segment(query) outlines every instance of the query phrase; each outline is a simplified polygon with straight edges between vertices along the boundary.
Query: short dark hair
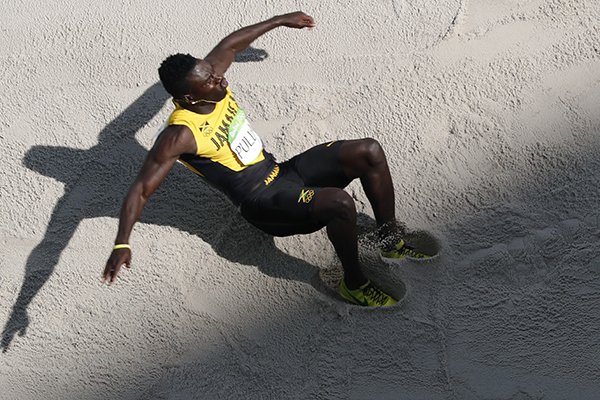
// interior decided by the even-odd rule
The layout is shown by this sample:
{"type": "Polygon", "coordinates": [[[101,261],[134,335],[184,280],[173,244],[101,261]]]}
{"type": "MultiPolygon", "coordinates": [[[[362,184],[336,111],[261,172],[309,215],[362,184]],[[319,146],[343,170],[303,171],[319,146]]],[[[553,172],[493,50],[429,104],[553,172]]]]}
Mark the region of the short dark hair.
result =
{"type": "Polygon", "coordinates": [[[174,97],[177,98],[183,96],[187,90],[187,86],[185,80],[188,74],[196,65],[197,59],[189,54],[178,53],[171,55],[164,60],[158,69],[160,79],[166,91],[174,97]]]}

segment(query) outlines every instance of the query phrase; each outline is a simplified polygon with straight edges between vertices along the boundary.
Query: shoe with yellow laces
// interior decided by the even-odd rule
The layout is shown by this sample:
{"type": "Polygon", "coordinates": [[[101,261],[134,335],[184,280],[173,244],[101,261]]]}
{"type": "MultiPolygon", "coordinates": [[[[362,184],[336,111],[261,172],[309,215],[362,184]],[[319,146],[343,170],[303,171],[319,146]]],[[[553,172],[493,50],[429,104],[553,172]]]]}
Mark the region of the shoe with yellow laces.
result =
{"type": "Polygon", "coordinates": [[[419,251],[405,242],[402,238],[394,245],[385,250],[381,250],[381,254],[383,258],[388,259],[394,260],[398,261],[404,259],[421,260],[425,260],[433,258],[438,254],[430,255],[419,251]]]}
{"type": "Polygon", "coordinates": [[[397,301],[377,287],[368,281],[357,289],[353,290],[348,289],[343,279],[340,281],[339,291],[340,295],[346,300],[354,304],[371,307],[380,307],[391,306],[397,303],[397,301]]]}

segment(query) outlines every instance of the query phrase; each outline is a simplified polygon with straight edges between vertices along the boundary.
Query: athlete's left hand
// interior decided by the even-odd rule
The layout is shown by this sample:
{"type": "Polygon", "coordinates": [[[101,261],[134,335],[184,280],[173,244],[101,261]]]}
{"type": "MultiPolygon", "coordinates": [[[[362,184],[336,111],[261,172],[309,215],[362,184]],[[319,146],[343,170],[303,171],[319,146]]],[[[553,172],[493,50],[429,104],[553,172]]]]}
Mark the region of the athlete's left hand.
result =
{"type": "Polygon", "coordinates": [[[277,16],[280,24],[284,26],[292,28],[301,29],[306,27],[311,28],[315,26],[314,20],[311,16],[299,11],[291,13],[277,16]]]}

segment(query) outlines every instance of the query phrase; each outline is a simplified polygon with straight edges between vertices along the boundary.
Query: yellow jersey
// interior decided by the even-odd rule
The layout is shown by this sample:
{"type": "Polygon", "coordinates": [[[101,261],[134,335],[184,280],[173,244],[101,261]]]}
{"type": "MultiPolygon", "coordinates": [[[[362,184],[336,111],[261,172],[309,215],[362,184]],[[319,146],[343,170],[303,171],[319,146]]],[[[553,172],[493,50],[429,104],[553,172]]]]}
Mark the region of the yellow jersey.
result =
{"type": "Polygon", "coordinates": [[[224,99],[217,103],[214,110],[209,114],[199,114],[186,109],[175,102],[176,108],[171,114],[166,125],[182,125],[188,127],[192,133],[197,145],[197,150],[195,154],[182,154],[179,159],[188,169],[205,178],[213,185],[226,194],[235,204],[239,204],[268,177],[272,173],[276,166],[273,156],[264,150],[260,137],[253,131],[248,122],[244,110],[239,107],[228,87],[227,93],[224,99]]]}

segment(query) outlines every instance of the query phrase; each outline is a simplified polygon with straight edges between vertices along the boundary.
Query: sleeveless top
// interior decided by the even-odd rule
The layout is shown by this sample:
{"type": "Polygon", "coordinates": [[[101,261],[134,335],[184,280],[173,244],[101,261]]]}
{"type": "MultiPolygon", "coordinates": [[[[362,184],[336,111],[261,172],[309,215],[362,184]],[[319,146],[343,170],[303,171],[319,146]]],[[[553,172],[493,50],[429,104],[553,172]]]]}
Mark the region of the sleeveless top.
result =
{"type": "Polygon", "coordinates": [[[178,160],[193,172],[202,177],[229,197],[234,204],[238,205],[248,198],[250,194],[262,184],[267,185],[272,181],[273,171],[279,170],[272,155],[264,150],[261,139],[251,128],[246,118],[246,113],[237,104],[229,88],[227,88],[227,93],[224,99],[217,103],[215,109],[209,114],[199,114],[185,109],[175,102],[176,108],[171,114],[166,125],[182,125],[187,127],[191,130],[197,145],[197,154],[182,154],[178,160]]]}

